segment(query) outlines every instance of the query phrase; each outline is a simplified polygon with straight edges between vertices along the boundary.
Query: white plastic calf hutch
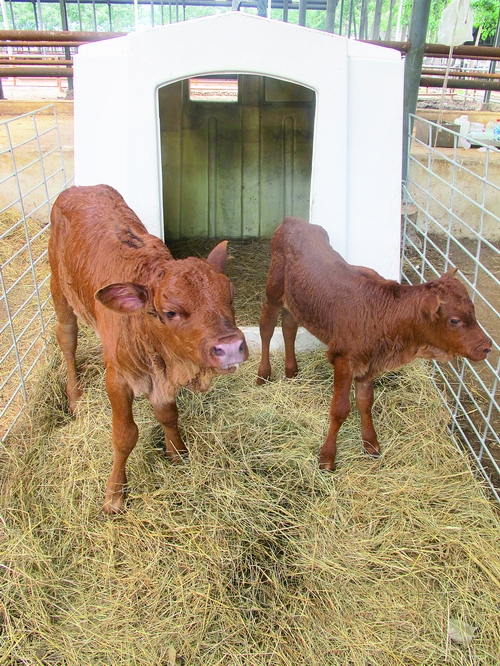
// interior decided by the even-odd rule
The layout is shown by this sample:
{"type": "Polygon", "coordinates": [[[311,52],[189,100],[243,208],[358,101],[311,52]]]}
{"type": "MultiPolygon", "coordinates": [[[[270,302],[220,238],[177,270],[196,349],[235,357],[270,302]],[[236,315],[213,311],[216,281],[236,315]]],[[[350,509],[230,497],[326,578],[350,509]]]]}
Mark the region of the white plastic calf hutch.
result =
{"type": "Polygon", "coordinates": [[[349,262],[371,266],[387,277],[399,278],[403,66],[399,52],[322,32],[237,12],[187,21],[82,46],[75,58],[75,176],[77,185],[105,183],[115,186],[151,232],[163,238],[197,235],[232,237],[270,235],[285,214],[303,217],[327,229],[332,244],[349,262]],[[210,76],[233,77],[241,85],[236,102],[193,102],[189,95],[189,79],[210,76]]]}

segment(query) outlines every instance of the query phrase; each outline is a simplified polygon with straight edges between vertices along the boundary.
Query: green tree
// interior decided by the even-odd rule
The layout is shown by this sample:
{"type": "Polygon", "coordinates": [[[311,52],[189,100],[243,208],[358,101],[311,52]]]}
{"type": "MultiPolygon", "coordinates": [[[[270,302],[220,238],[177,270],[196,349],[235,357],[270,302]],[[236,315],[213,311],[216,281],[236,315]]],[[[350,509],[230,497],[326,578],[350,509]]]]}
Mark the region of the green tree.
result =
{"type": "Polygon", "coordinates": [[[474,17],[474,26],[481,30],[481,35],[483,38],[487,38],[495,34],[499,19],[500,6],[498,0],[471,0],[471,6],[474,17]]]}

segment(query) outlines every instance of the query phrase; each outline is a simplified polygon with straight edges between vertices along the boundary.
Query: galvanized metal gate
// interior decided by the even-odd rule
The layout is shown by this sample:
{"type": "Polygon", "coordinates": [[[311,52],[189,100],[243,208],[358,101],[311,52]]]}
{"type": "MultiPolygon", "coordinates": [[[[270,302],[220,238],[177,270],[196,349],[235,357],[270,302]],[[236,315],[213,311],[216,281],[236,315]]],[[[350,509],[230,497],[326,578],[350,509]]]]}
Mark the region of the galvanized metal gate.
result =
{"type": "Polygon", "coordinates": [[[409,163],[404,212],[402,263],[402,280],[412,283],[435,278],[450,268],[456,266],[474,301],[478,321],[493,340],[492,352],[484,363],[475,365],[464,359],[444,365],[433,364],[433,380],[443,392],[443,399],[449,413],[449,427],[458,444],[466,447],[496,497],[500,502],[500,201],[500,151],[492,146],[463,149],[458,134],[439,128],[436,124],[418,119],[426,127],[421,139],[414,137],[409,152],[409,163]],[[448,137],[449,148],[435,147],[438,128],[440,134],[448,137]]]}

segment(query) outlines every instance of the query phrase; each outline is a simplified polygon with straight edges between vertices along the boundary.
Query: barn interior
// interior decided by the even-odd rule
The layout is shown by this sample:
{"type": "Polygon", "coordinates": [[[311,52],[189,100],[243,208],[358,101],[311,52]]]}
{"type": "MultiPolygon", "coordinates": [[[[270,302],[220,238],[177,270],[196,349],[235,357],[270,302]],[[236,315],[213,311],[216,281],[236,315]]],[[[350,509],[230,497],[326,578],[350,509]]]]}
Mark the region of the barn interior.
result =
{"type": "MultiPolygon", "coordinates": [[[[401,201],[401,133],[401,108],[363,59],[364,83],[347,92],[334,66],[314,82],[299,74],[304,48],[287,73],[271,71],[274,57],[266,50],[263,67],[237,67],[238,43],[217,64],[164,71],[152,81],[150,71],[188,61],[196,38],[169,56],[152,57],[147,44],[163,32],[145,31],[123,67],[116,61],[122,42],[89,50],[89,86],[83,95],[75,75],[75,105],[69,99],[44,109],[30,101],[15,115],[9,100],[0,100],[0,240],[0,358],[2,362],[0,477],[0,663],[37,665],[184,666],[404,666],[430,664],[497,666],[500,629],[498,598],[500,587],[500,401],[499,390],[500,152],[484,147],[461,148],[459,134],[436,125],[440,116],[452,124],[461,113],[485,125],[497,116],[449,90],[419,89],[424,135],[404,134],[410,148],[401,201]],[[55,341],[46,252],[51,204],[73,178],[73,107],[76,125],[89,124],[89,134],[78,132],[78,150],[89,153],[84,177],[113,183],[177,256],[206,255],[221,234],[230,238],[229,274],[236,285],[236,315],[241,326],[257,324],[269,256],[268,236],[285,213],[309,217],[317,185],[329,195],[324,218],[337,215],[330,233],[355,263],[371,265],[387,275],[387,264],[376,266],[373,257],[398,256],[389,272],[409,284],[432,278],[454,266],[475,302],[477,318],[495,342],[489,361],[474,365],[462,360],[442,365],[419,361],[377,379],[374,419],[383,446],[380,459],[363,454],[356,410],[343,426],[335,472],[320,472],[316,459],[326,433],[333,386],[332,370],[321,347],[299,353],[299,376],[286,381],[282,348],[273,353],[273,380],[256,387],[257,352],[234,374],[218,378],[206,394],[183,390],[178,400],[182,434],[189,447],[189,460],[175,467],[166,460],[161,432],[146,398],[133,403],[141,438],[129,461],[127,513],[109,520],[100,509],[111,458],[111,419],[99,339],[82,326],[77,355],[84,396],[76,416],[67,409],[64,363],[55,341]],[[395,221],[396,243],[386,248],[383,223],[370,216],[374,208],[395,221]],[[323,162],[319,174],[313,170],[317,142],[341,163],[323,162]],[[344,176],[356,163],[365,166],[348,198],[344,176]],[[124,75],[142,60],[148,65],[130,84],[124,75]],[[395,180],[389,197],[396,205],[387,209],[381,196],[395,180]],[[388,134],[373,136],[379,113],[388,134]],[[347,98],[356,103],[345,115],[338,102],[347,98]],[[321,87],[334,79],[331,96],[321,87]],[[449,147],[434,145],[437,134],[449,147]],[[147,143],[146,157],[135,149],[147,143]],[[111,113],[98,115],[111,102],[111,113]]],[[[335,33],[353,38],[388,37],[365,19],[376,4],[381,26],[397,2],[309,2],[300,11],[329,13],[335,33]]],[[[192,20],[188,11],[206,0],[167,3],[147,0],[136,3],[144,14],[192,20]]],[[[22,4],[46,20],[50,4],[43,1],[6,4],[10,12],[22,4]]],[[[102,5],[106,21],[93,29],[118,29],[112,4],[102,5]]],[[[271,10],[290,17],[299,11],[299,4],[279,0],[271,10]]],[[[99,2],[67,3],[84,18],[99,2]]],[[[270,38],[284,34],[275,21],[265,19],[270,38]]],[[[261,3],[241,3],[241,9],[263,13],[261,3]]],[[[216,0],[218,12],[232,3],[216,0]]],[[[356,78],[350,63],[347,79],[356,78]]]]}

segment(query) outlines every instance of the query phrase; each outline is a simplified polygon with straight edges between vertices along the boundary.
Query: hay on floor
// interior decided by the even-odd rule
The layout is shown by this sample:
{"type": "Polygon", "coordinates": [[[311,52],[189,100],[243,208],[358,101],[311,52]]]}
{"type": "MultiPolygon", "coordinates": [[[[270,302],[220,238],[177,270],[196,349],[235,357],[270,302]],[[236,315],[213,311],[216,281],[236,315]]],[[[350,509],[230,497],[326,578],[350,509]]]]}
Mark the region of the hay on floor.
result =
{"type": "Polygon", "coordinates": [[[86,392],[76,419],[66,413],[61,358],[57,351],[23,425],[10,439],[2,456],[0,601],[1,605],[0,664],[247,666],[476,664],[498,666],[500,639],[500,524],[494,508],[446,432],[446,416],[423,363],[415,363],[378,381],[375,414],[384,453],[377,461],[362,454],[358,418],[355,412],[341,430],[337,470],[331,474],[317,470],[317,454],[326,432],[333,374],[321,351],[300,355],[300,377],[284,381],[281,354],[275,357],[275,379],[260,388],[254,384],[258,361],[254,356],[234,375],[217,378],[208,394],[182,393],[179,401],[182,430],[190,450],[189,462],[173,467],[163,456],[161,435],[148,402],[139,398],[134,406],[141,438],[127,465],[131,490],[126,515],[106,519],[100,509],[111,462],[109,405],[106,398],[98,344],[93,336],[85,334],[78,354],[86,392]],[[474,627],[471,642],[452,642],[447,634],[450,620],[453,627],[474,627]]]}

